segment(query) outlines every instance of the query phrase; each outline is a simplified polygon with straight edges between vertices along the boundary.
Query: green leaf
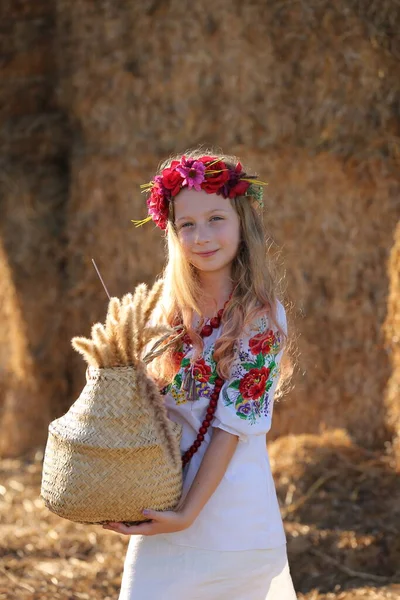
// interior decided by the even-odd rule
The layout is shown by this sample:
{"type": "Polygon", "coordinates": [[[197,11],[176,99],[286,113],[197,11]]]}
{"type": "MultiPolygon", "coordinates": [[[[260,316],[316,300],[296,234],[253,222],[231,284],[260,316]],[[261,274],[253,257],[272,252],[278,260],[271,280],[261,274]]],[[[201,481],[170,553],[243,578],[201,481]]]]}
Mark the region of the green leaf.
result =
{"type": "Polygon", "coordinates": [[[209,383],[214,383],[217,377],[217,373],[213,373],[210,377],[209,379],[209,383]]]}
{"type": "Polygon", "coordinates": [[[184,359],[183,359],[181,363],[181,367],[185,367],[190,365],[190,359],[186,358],[184,359]]]}
{"type": "Polygon", "coordinates": [[[240,418],[246,420],[248,417],[248,415],[245,415],[241,413],[237,412],[236,411],[236,415],[240,418]]]}
{"type": "Polygon", "coordinates": [[[258,353],[256,360],[256,364],[257,368],[262,368],[265,364],[265,359],[262,353],[260,353],[259,355],[258,353]]]}
{"type": "Polygon", "coordinates": [[[229,389],[230,388],[237,390],[239,389],[240,385],[240,381],[239,379],[234,381],[229,385],[229,389]]]}
{"type": "Polygon", "coordinates": [[[257,368],[257,363],[249,362],[245,362],[247,363],[242,363],[242,366],[248,371],[249,371],[254,368],[257,368]]]}
{"type": "Polygon", "coordinates": [[[176,387],[180,389],[182,385],[182,376],[179,374],[177,374],[174,379],[174,383],[176,387]]]}

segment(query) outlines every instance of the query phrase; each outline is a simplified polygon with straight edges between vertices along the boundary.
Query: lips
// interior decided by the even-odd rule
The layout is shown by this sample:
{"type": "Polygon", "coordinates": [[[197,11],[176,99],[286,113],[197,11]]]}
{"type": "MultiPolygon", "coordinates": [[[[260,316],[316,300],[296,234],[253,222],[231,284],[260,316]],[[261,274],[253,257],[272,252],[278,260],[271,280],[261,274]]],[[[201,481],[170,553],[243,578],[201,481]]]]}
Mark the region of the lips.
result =
{"type": "Polygon", "coordinates": [[[216,250],[212,251],[203,253],[195,253],[199,256],[205,257],[214,255],[217,251],[218,250],[216,250]]]}

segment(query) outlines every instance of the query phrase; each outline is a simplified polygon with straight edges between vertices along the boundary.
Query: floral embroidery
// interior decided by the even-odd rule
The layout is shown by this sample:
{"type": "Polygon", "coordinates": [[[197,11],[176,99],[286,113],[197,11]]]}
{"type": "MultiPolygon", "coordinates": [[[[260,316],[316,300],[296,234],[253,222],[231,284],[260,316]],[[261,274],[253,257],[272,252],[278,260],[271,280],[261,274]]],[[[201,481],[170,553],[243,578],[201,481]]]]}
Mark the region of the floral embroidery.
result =
{"type": "MultiPolygon", "coordinates": [[[[252,331],[250,339],[245,337],[238,340],[237,349],[237,357],[233,364],[231,375],[232,379],[223,386],[220,401],[226,406],[232,406],[236,415],[240,418],[248,421],[250,425],[254,425],[263,415],[267,416],[269,411],[269,391],[279,373],[275,358],[280,349],[280,334],[268,328],[268,321],[262,317],[252,331]]],[[[216,365],[213,355],[214,342],[209,347],[205,346],[203,355],[192,365],[190,361],[191,347],[184,344],[176,354],[178,371],[172,383],[168,386],[167,391],[171,393],[177,405],[188,402],[187,395],[182,388],[186,373],[191,369],[199,398],[209,399],[217,376],[216,365]]]]}
{"type": "Polygon", "coordinates": [[[169,390],[176,403],[176,405],[184,404],[187,400],[186,395],[183,391],[177,390],[174,387],[170,386],[170,390],[169,390]]]}
{"type": "Polygon", "coordinates": [[[205,363],[204,358],[200,358],[193,365],[192,370],[193,376],[196,381],[203,382],[207,382],[210,380],[211,372],[211,367],[205,363]]]}
{"type": "Polygon", "coordinates": [[[249,344],[250,352],[254,355],[261,353],[264,355],[268,354],[277,350],[277,340],[275,334],[271,329],[266,332],[262,332],[258,334],[249,340],[249,344]]]}
{"type": "Polygon", "coordinates": [[[202,382],[197,386],[198,390],[199,397],[209,399],[211,398],[212,390],[213,390],[212,386],[211,386],[206,383],[202,382]]]}
{"type": "Polygon", "coordinates": [[[250,424],[255,424],[260,417],[268,414],[269,406],[269,397],[268,392],[272,386],[279,372],[275,359],[280,347],[280,336],[278,332],[274,333],[271,329],[260,331],[249,339],[247,349],[240,339],[239,358],[239,364],[236,364],[232,372],[234,379],[223,392],[222,397],[225,406],[234,405],[236,414],[239,418],[248,420],[250,424]]]}
{"type": "Polygon", "coordinates": [[[243,378],[240,382],[239,386],[239,390],[244,399],[258,399],[264,394],[270,371],[267,367],[262,367],[261,369],[255,368],[251,369],[243,378]]]}
{"type": "Polygon", "coordinates": [[[192,347],[185,344],[179,350],[178,354],[183,356],[180,362],[180,366],[179,370],[171,384],[167,386],[166,391],[171,393],[178,405],[189,401],[182,389],[185,376],[190,368],[192,369],[193,377],[195,381],[196,389],[198,397],[209,399],[213,390],[214,384],[217,377],[216,364],[213,358],[213,354],[214,344],[204,350],[204,354],[191,365],[190,359],[188,355],[192,347]],[[183,399],[181,398],[182,393],[186,397],[183,399]]]}

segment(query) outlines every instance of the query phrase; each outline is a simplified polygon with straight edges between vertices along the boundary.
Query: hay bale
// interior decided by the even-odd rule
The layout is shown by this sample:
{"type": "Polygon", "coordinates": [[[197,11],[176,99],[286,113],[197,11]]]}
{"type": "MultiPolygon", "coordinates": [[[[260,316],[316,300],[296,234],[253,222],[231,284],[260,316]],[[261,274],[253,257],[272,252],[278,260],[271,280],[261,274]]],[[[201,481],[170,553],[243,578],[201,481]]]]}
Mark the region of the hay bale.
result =
{"type": "MultiPolygon", "coordinates": [[[[147,228],[134,228],[131,220],[142,214],[144,198],[139,191],[139,185],[143,180],[143,170],[138,168],[133,161],[125,161],[120,157],[92,156],[86,157],[76,156],[71,166],[71,177],[72,183],[66,220],[68,235],[68,261],[66,275],[69,282],[65,307],[65,333],[69,340],[79,331],[87,333],[94,322],[103,320],[108,304],[108,299],[92,263],[94,259],[111,296],[121,297],[143,281],[150,284],[155,273],[161,271],[163,260],[163,241],[154,225],[147,228]]],[[[70,349],[65,357],[71,386],[69,402],[76,397],[82,387],[85,369],[80,358],[70,349]]]]}
{"type": "MultiPolygon", "coordinates": [[[[72,173],[73,193],[85,203],[87,197],[93,213],[93,188],[113,189],[118,198],[133,191],[127,178],[106,182],[100,154],[112,155],[114,165],[122,164],[121,153],[134,159],[139,174],[164,154],[198,142],[219,142],[226,150],[238,152],[270,182],[270,200],[266,210],[274,238],[285,251],[290,295],[302,319],[299,325],[299,368],[289,400],[276,406],[275,435],[291,432],[317,432],[332,427],[348,426],[354,438],[368,445],[380,444],[390,436],[386,425],[382,396],[390,371],[380,329],[385,316],[387,284],[383,263],[390,251],[393,224],[399,213],[397,199],[398,183],[393,173],[394,142],[398,129],[394,103],[400,92],[399,66],[397,59],[398,30],[393,26],[400,8],[387,4],[383,15],[371,6],[365,12],[359,4],[342,1],[333,6],[328,1],[294,5],[271,1],[266,7],[252,1],[231,12],[223,0],[215,1],[211,11],[204,1],[184,12],[178,2],[117,6],[106,0],[95,14],[89,1],[73,7],[65,0],[57,0],[62,51],[60,97],[79,129],[77,166],[72,173]],[[89,159],[80,156],[82,147],[92,156],[93,183],[83,183],[89,159]],[[137,148],[147,148],[143,159],[137,148]]],[[[89,265],[78,274],[83,303],[73,313],[89,320],[83,304],[95,308],[95,298],[90,291],[96,276],[89,265]]],[[[96,229],[98,238],[106,231],[108,241],[121,238],[120,223],[115,229],[106,218],[96,229]]],[[[148,274],[160,270],[160,253],[148,261],[148,274]]],[[[102,260],[107,278],[112,277],[115,261],[102,260]]],[[[70,277],[73,288],[77,281],[75,269],[70,277]]]]}
{"type": "Polygon", "coordinates": [[[390,286],[388,300],[388,311],[384,326],[384,330],[386,335],[386,342],[391,359],[392,371],[387,387],[385,397],[386,422],[393,432],[393,442],[392,451],[397,460],[397,466],[400,470],[400,361],[400,222],[395,230],[394,243],[388,263],[388,271],[390,286]]]}
{"type": "Polygon", "coordinates": [[[60,41],[60,99],[77,124],[85,144],[138,155],[138,143],[158,156],[200,142],[221,144],[227,150],[241,143],[251,150],[294,145],[316,151],[326,150],[362,159],[376,156],[384,158],[395,157],[398,150],[399,121],[396,108],[400,92],[399,62],[400,48],[399,30],[400,6],[392,2],[366,4],[353,0],[340,0],[333,5],[329,0],[312,0],[306,3],[283,3],[278,0],[262,3],[253,0],[235,8],[225,0],[216,0],[211,6],[204,0],[186,10],[180,1],[115,4],[112,0],[105,0],[94,10],[92,2],[84,0],[77,5],[64,0],[57,0],[60,41]]]}
{"type": "Polygon", "coordinates": [[[0,406],[0,425],[2,432],[0,447],[0,456],[17,456],[34,446],[43,444],[46,439],[48,423],[56,411],[57,399],[65,394],[67,384],[64,371],[64,356],[69,342],[63,333],[63,319],[62,302],[64,253],[60,236],[62,224],[64,193],[60,173],[53,169],[43,169],[32,172],[15,169],[0,180],[0,194],[2,198],[0,232],[0,289],[0,406]]]}
{"type": "Polygon", "coordinates": [[[0,424],[1,430],[0,455],[16,456],[37,445],[42,445],[46,438],[48,421],[55,416],[57,400],[65,396],[68,383],[63,366],[65,347],[69,344],[62,333],[63,321],[62,303],[65,280],[63,271],[65,262],[63,228],[67,181],[67,163],[66,150],[69,138],[66,120],[56,103],[55,82],[57,75],[54,47],[55,36],[54,3],[49,0],[11,2],[7,0],[0,5],[1,28],[0,43],[2,58],[0,72],[1,81],[0,96],[2,126],[0,132],[0,275],[2,283],[0,287],[0,424]]]}
{"type": "Polygon", "coordinates": [[[269,183],[266,204],[266,218],[277,245],[282,248],[287,271],[288,296],[297,308],[293,315],[297,329],[299,351],[298,368],[292,393],[276,408],[273,435],[308,432],[319,433],[331,428],[346,427],[357,442],[370,446],[379,445],[392,437],[386,418],[383,397],[391,370],[383,332],[389,294],[387,264],[393,241],[393,231],[399,216],[399,200],[400,186],[397,178],[386,171],[384,162],[373,160],[365,161],[362,166],[342,160],[328,153],[311,156],[298,151],[275,156],[249,157],[269,183]]]}
{"type": "MultiPolygon", "coordinates": [[[[144,216],[144,198],[139,193],[138,184],[148,180],[160,158],[198,143],[219,144],[225,151],[239,153],[270,182],[266,213],[274,239],[282,246],[287,268],[288,293],[296,308],[300,354],[294,389],[285,403],[276,405],[275,434],[297,431],[317,432],[335,426],[346,426],[356,440],[368,445],[381,444],[391,437],[391,427],[382,398],[391,371],[381,330],[386,314],[388,285],[385,262],[390,254],[394,226],[399,216],[399,179],[394,162],[399,155],[400,39],[400,7],[391,1],[366,3],[355,0],[312,0],[306,3],[260,2],[253,0],[234,8],[225,0],[216,0],[212,5],[202,0],[186,10],[180,1],[121,3],[59,0],[35,5],[47,24],[30,18],[28,3],[4,3],[4,22],[13,24],[11,35],[4,33],[4,47],[10,48],[4,73],[15,91],[0,92],[11,112],[0,135],[4,151],[15,162],[22,153],[32,165],[56,163],[61,182],[70,189],[64,234],[68,244],[65,273],[61,264],[56,295],[65,325],[63,342],[103,316],[106,298],[90,261],[95,258],[112,293],[120,296],[141,280],[150,282],[162,266],[162,241],[154,229],[134,230],[129,219],[144,216]],[[33,89],[33,77],[43,77],[43,86],[58,80],[56,94],[39,119],[28,115],[40,105],[41,91],[33,89]],[[22,90],[13,73],[27,82],[26,106],[20,101],[22,90]]],[[[65,355],[65,386],[69,386],[58,407],[60,412],[72,402],[83,381],[82,367],[69,349],[65,355]]],[[[31,294],[29,288],[18,288],[17,295],[31,294]]],[[[48,404],[55,396],[49,387],[48,404]]],[[[33,326],[32,339],[39,334],[33,326]]]]}

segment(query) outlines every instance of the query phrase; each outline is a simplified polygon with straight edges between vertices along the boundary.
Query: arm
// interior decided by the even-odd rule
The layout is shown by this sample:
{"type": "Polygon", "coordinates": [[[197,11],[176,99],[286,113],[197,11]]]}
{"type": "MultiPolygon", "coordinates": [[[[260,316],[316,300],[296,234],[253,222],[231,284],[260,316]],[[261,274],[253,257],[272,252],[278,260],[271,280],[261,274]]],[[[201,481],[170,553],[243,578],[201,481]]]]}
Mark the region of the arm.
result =
{"type": "Polygon", "coordinates": [[[205,453],[199,469],[191,486],[180,511],[186,521],[190,524],[195,520],[202,509],[218,486],[228,466],[238,444],[239,437],[223,430],[213,428],[212,437],[209,445],[205,453]]]}

